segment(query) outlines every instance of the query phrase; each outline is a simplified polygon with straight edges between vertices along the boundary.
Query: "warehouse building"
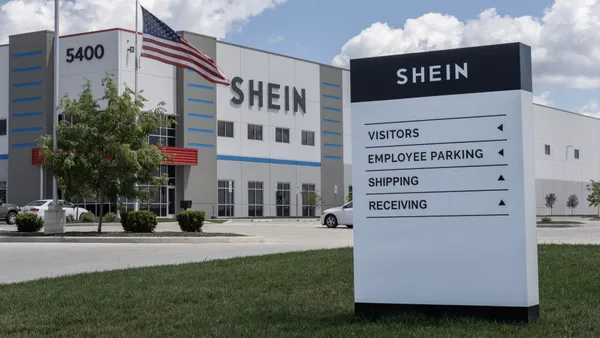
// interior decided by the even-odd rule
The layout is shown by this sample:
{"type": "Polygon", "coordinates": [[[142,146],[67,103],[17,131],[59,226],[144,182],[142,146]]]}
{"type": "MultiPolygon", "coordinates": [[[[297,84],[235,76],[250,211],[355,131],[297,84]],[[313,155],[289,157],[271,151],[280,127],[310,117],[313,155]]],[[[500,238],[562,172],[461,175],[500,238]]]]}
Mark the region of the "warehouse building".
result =
{"type": "MultiPolygon", "coordinates": [[[[275,54],[219,41],[214,38],[189,32],[182,32],[183,37],[215,60],[232,82],[232,87],[215,86],[193,72],[142,58],[139,73],[139,85],[150,109],[164,100],[168,113],[176,115],[177,124],[150,136],[150,143],[163,142],[166,151],[174,155],[175,162],[163,165],[160,171],[169,175],[169,185],[162,187],[150,205],[142,206],[162,216],[171,216],[178,212],[182,200],[192,201],[192,208],[206,211],[208,216],[231,217],[264,216],[310,216],[320,213],[302,198],[302,191],[314,191],[322,197],[324,207],[339,206],[352,194],[351,171],[352,158],[350,124],[351,118],[349,70],[275,54]]],[[[36,142],[40,135],[52,133],[53,75],[53,31],[40,31],[10,37],[8,45],[0,46],[0,155],[0,193],[6,202],[23,205],[33,200],[52,197],[52,177],[40,166],[36,142]]],[[[553,212],[567,214],[566,200],[569,195],[576,194],[581,202],[575,213],[594,213],[585,200],[589,179],[600,179],[600,141],[595,130],[600,130],[600,120],[534,104],[537,214],[549,213],[544,204],[544,195],[553,192],[559,198],[553,212]]],[[[121,91],[134,85],[135,33],[124,28],[61,36],[60,53],[60,95],[77,96],[86,80],[91,80],[95,95],[102,95],[101,79],[108,73],[112,74],[121,91]]],[[[91,198],[80,203],[98,214],[100,207],[91,198]]],[[[104,211],[115,211],[114,206],[104,205],[104,211]]],[[[133,203],[127,200],[127,207],[133,210],[133,203]]]]}

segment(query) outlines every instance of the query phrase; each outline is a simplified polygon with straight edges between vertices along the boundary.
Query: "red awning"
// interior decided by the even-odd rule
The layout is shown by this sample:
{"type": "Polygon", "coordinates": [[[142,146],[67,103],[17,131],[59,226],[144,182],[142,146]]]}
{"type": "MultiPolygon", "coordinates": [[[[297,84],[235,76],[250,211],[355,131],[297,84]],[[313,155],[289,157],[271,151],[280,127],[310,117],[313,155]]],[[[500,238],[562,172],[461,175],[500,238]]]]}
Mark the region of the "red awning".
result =
{"type": "MultiPolygon", "coordinates": [[[[198,166],[198,149],[188,148],[170,147],[162,146],[158,148],[160,148],[163,152],[172,157],[172,161],[169,160],[163,161],[163,164],[170,165],[181,165],[198,166]]],[[[43,165],[43,158],[40,157],[40,148],[32,148],[31,161],[32,165],[43,165]]]]}

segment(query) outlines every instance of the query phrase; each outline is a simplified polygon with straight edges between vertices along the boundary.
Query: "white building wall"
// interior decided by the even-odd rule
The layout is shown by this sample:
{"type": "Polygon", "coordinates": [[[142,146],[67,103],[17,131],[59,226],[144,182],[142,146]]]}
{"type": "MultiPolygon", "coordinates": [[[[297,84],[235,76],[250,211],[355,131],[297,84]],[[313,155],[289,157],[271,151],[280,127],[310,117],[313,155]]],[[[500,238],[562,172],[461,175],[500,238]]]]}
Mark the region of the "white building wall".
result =
{"type": "MultiPolygon", "coordinates": [[[[155,109],[162,100],[165,104],[166,112],[170,114],[177,114],[176,107],[176,67],[146,58],[141,58],[138,73],[138,89],[141,93],[140,95],[146,99],[145,105],[145,109],[155,109]]],[[[135,61],[134,54],[128,50],[132,47],[135,47],[135,33],[127,31],[120,30],[118,43],[119,49],[119,88],[122,93],[126,87],[134,90],[135,86],[135,61]]],[[[141,50],[141,34],[138,39],[138,45],[141,50]]]]}
{"type": "Polygon", "coordinates": [[[586,199],[588,195],[586,185],[592,180],[600,180],[600,120],[582,115],[539,105],[534,105],[534,128],[536,167],[536,190],[537,214],[551,214],[550,209],[545,206],[545,196],[550,193],[555,193],[557,200],[552,212],[556,214],[568,214],[572,211],[566,207],[567,198],[574,193],[579,199],[579,206],[573,212],[577,214],[591,214],[596,213],[596,209],[590,207],[586,199]],[[550,145],[550,155],[545,154],[545,145],[550,145]],[[579,150],[579,159],[575,158],[575,149],[579,150]]]}
{"type": "Polygon", "coordinates": [[[320,106],[319,65],[217,42],[217,64],[230,79],[239,76],[245,81],[240,85],[246,98],[241,105],[234,105],[230,100],[235,95],[230,87],[217,86],[217,120],[234,122],[234,138],[219,137],[217,141],[217,154],[225,155],[314,162],[320,162],[320,106]],[[292,110],[293,87],[306,90],[306,115],[301,111],[295,113],[291,110],[287,112],[283,109],[284,97],[284,86],[290,86],[290,106],[292,110]],[[269,82],[281,85],[279,92],[281,96],[276,102],[282,106],[281,110],[268,109],[267,98],[267,86],[269,82]],[[258,88],[258,81],[263,81],[263,107],[259,108],[257,98],[253,107],[249,105],[249,80],[254,80],[254,88],[258,88]],[[263,141],[247,140],[247,124],[263,125],[263,141]],[[290,128],[290,144],[275,142],[275,127],[290,128]],[[315,147],[301,145],[301,130],[315,131],[315,147]]]}
{"type": "Polygon", "coordinates": [[[8,100],[9,92],[9,45],[0,46],[0,120],[6,120],[7,122],[6,135],[0,135],[0,182],[6,182],[8,177],[8,132],[9,128],[8,124],[9,104],[8,100]]]}
{"type": "MultiPolygon", "coordinates": [[[[80,35],[68,36],[61,38],[60,91],[60,96],[68,95],[73,99],[81,92],[87,80],[92,81],[92,91],[95,97],[99,98],[103,95],[104,89],[101,85],[102,80],[108,73],[112,76],[121,93],[128,87],[133,90],[135,86],[135,63],[134,54],[128,49],[135,46],[135,33],[122,30],[107,31],[80,35]],[[90,60],[82,60],[76,59],[71,62],[67,62],[67,49],[73,48],[75,53],[79,47],[91,46],[95,48],[101,44],[104,48],[104,56],[100,59],[94,58],[90,60]]],[[[141,58],[140,63],[138,85],[141,95],[148,101],[144,104],[146,109],[155,109],[160,102],[164,100],[167,113],[176,114],[175,95],[176,90],[175,75],[176,68],[147,58],[141,58]]],[[[141,36],[138,43],[141,47],[141,36]]]]}
{"type": "Polygon", "coordinates": [[[59,94],[61,98],[66,95],[73,99],[77,98],[78,94],[82,92],[83,88],[87,80],[91,81],[93,95],[98,98],[102,97],[104,92],[102,85],[101,87],[102,79],[108,74],[112,74],[116,83],[118,83],[118,60],[119,54],[118,37],[119,33],[117,30],[89,34],[66,36],[61,38],[60,49],[60,75],[59,94]],[[89,46],[100,51],[100,44],[104,49],[104,54],[100,59],[95,56],[91,60],[75,58],[70,63],[67,54],[70,50],[75,55],[80,47],[84,49],[89,46]]]}

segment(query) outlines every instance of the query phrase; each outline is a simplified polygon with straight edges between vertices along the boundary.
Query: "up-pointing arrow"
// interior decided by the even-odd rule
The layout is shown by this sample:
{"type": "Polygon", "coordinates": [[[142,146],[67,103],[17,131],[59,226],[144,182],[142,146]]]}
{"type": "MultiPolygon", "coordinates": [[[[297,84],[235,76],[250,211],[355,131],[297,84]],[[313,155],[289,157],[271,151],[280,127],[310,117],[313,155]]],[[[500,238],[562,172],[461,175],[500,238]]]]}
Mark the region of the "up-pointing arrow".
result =
{"type": "Polygon", "coordinates": [[[501,150],[497,153],[500,154],[502,156],[504,156],[504,149],[501,150]]]}
{"type": "Polygon", "coordinates": [[[506,205],[504,201],[502,200],[501,200],[498,205],[501,206],[505,206],[506,205]]]}
{"type": "Polygon", "coordinates": [[[500,174],[500,178],[499,176],[498,181],[505,181],[505,179],[502,174],[501,176],[500,174]]]}
{"type": "Polygon", "coordinates": [[[503,131],[503,124],[501,124],[501,125],[497,127],[500,131],[503,131]]]}

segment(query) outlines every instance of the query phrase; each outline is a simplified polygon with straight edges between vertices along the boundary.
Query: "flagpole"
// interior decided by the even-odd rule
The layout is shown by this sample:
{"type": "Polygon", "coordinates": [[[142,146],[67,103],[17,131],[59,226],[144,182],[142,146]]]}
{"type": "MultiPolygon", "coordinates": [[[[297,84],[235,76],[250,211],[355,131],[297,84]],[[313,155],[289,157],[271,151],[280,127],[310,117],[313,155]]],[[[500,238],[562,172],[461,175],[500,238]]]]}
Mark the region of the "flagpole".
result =
{"type": "MultiPolygon", "coordinates": [[[[138,70],[139,66],[138,51],[138,16],[139,0],[135,0],[135,46],[134,50],[135,64],[135,68],[134,75],[135,73],[134,88],[134,100],[137,104],[138,96],[138,70]]],[[[134,211],[139,211],[139,203],[136,198],[134,205],[134,211]]],[[[137,189],[137,183],[136,186],[137,189]]]]}
{"type": "MultiPolygon", "coordinates": [[[[53,121],[53,151],[57,153],[57,136],[58,114],[57,108],[59,103],[59,57],[60,53],[59,49],[60,31],[60,0],[55,0],[54,17],[55,15],[54,30],[54,69],[53,78],[54,82],[53,121]]],[[[53,202],[56,210],[60,210],[58,204],[58,190],[56,173],[53,172],[53,202]]]]}

